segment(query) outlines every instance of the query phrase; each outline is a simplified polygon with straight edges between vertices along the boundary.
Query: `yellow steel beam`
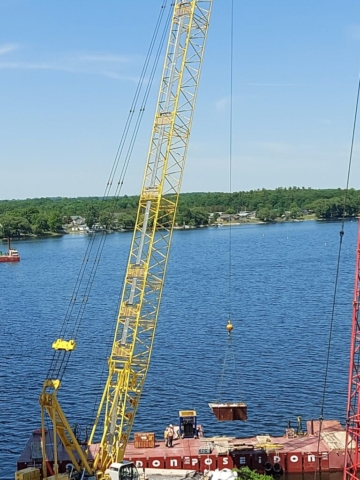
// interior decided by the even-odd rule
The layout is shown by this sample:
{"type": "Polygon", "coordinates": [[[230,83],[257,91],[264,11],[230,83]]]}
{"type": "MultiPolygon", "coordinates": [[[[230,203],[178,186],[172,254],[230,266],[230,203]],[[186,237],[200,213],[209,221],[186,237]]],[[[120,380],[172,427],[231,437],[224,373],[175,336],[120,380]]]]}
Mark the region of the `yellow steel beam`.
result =
{"type": "MultiPolygon", "coordinates": [[[[113,462],[122,461],[129,438],[149,365],[176,213],[192,122],[212,4],[212,0],[174,0],[174,8],[157,106],[155,114],[136,220],[127,267],[109,365],[108,376],[89,441],[100,440],[100,449],[92,465],[88,460],[88,453],[78,442],[57,400],[57,393],[61,381],[56,379],[46,379],[40,396],[43,442],[45,444],[45,412],[50,416],[55,436],[59,437],[77,471],[84,467],[89,474],[96,474],[98,479],[104,478],[106,469],[113,462]],[[103,420],[104,429],[98,433],[99,420],[103,420]]],[[[64,356],[76,348],[75,341],[58,339],[52,347],[64,356]]],[[[43,443],[43,475],[46,479],[46,449],[43,443]]]]}
{"type": "Polygon", "coordinates": [[[54,466],[55,474],[57,471],[57,451],[56,447],[58,435],[67,452],[71,461],[77,470],[80,471],[80,464],[88,473],[92,473],[93,470],[88,461],[87,454],[79,444],[69,423],[57,399],[57,392],[60,385],[60,380],[54,380],[46,379],[43,386],[42,392],[39,399],[41,409],[42,429],[42,442],[43,464],[43,477],[47,479],[46,458],[46,448],[45,443],[46,439],[45,418],[45,412],[47,413],[52,423],[54,439],[54,466]]]}
{"type": "Polygon", "coordinates": [[[109,362],[109,374],[89,442],[95,441],[100,418],[104,419],[104,429],[101,433],[100,449],[95,461],[95,467],[103,471],[113,462],[122,460],[129,438],[150,360],[169,252],[192,121],[202,62],[212,5],[212,0],[197,0],[189,1],[177,0],[174,4],[174,9],[157,106],[155,115],[135,227],[130,251],[113,346],[109,362]]]}

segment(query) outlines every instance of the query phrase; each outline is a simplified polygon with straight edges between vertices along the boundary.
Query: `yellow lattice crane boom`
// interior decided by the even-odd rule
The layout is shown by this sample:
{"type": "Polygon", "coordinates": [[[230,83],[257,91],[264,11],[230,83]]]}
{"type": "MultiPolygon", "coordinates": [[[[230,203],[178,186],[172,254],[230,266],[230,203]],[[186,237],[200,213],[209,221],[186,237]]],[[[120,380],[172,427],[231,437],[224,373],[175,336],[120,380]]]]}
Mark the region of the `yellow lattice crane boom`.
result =
{"type": "MultiPolygon", "coordinates": [[[[49,415],[54,431],[54,471],[57,476],[56,440],[59,436],[76,470],[97,478],[106,478],[105,472],[112,464],[122,462],[133,424],[150,361],[164,280],[191,128],[212,4],[212,0],[195,0],[189,1],[175,0],[174,7],[160,88],[134,231],[128,261],[113,344],[109,362],[109,373],[90,438],[89,443],[101,437],[98,452],[93,462],[88,460],[88,450],[79,444],[57,400],[57,393],[61,381],[57,378],[46,378],[40,400],[42,415],[42,435],[45,439],[45,411],[49,415]]],[[[75,342],[59,340],[53,346],[63,356],[75,348],[75,342]]],[[[43,456],[44,461],[43,476],[47,477],[44,445],[43,456]]],[[[114,477],[110,471],[111,480],[120,476],[114,477]]]]}

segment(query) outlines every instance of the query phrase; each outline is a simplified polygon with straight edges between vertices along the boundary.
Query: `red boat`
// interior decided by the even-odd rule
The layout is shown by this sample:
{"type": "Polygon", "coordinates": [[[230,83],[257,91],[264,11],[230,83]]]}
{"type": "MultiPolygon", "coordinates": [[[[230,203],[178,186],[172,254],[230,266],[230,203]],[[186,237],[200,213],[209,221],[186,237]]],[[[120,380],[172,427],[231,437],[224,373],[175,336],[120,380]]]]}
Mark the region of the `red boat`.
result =
{"type": "Polygon", "coordinates": [[[6,253],[2,253],[0,250],[0,263],[3,262],[16,262],[20,261],[20,257],[18,251],[16,250],[11,248],[10,243],[10,238],[8,238],[8,252],[6,253]]]}

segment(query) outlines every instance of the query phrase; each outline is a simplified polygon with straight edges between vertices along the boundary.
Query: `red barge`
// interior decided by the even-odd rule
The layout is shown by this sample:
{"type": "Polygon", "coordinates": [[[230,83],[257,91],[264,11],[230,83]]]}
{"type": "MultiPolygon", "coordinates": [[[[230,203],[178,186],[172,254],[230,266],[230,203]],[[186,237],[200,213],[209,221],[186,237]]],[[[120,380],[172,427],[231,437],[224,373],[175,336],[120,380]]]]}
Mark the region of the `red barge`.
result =
{"type": "Polygon", "coordinates": [[[11,248],[10,243],[10,238],[8,238],[8,252],[6,253],[2,253],[0,250],[0,263],[5,262],[16,262],[20,261],[20,257],[18,251],[14,249],[11,248]]]}
{"type": "MultiPolygon", "coordinates": [[[[268,435],[261,435],[249,438],[217,437],[179,438],[174,440],[173,448],[166,448],[163,440],[156,440],[155,435],[150,433],[134,434],[135,441],[129,443],[126,449],[125,459],[130,460],[140,469],[156,469],[183,470],[203,472],[207,470],[248,467],[259,472],[272,474],[291,473],[328,472],[338,472],[343,470],[345,454],[345,430],[337,420],[323,420],[319,436],[319,421],[312,420],[307,422],[307,431],[298,436],[292,429],[287,429],[284,436],[276,437],[268,435]]],[[[41,430],[35,430],[31,436],[18,460],[17,465],[18,470],[30,467],[41,468],[41,430]]],[[[49,466],[53,467],[53,431],[47,431],[45,440],[47,457],[49,466]]],[[[66,451],[59,441],[58,458],[60,472],[65,472],[65,468],[69,461],[66,451]]],[[[93,458],[99,445],[95,444],[90,446],[89,458],[93,458]]]]}

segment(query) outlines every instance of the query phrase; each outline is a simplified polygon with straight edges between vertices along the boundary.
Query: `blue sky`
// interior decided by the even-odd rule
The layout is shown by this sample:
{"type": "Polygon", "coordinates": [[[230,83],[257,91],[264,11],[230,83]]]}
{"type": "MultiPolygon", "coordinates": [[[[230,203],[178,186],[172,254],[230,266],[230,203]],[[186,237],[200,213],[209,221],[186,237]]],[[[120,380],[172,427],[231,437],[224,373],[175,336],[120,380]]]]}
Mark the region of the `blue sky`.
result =
{"type": "MultiPolygon", "coordinates": [[[[0,0],[0,199],[64,196],[68,197],[102,195],[112,165],[159,11],[163,0],[131,1],[57,0],[0,0]]],[[[360,65],[360,24],[358,3],[353,0],[303,0],[299,2],[280,0],[234,0],[233,128],[232,171],[231,187],[232,191],[293,186],[320,188],[345,187],[360,65]]],[[[182,191],[229,191],[230,20],[231,0],[214,0],[214,4],[183,184],[182,191]]],[[[139,194],[161,73],[159,69],[155,81],[122,194],[139,194]]],[[[357,133],[350,185],[360,189],[359,137],[357,133]]]]}

